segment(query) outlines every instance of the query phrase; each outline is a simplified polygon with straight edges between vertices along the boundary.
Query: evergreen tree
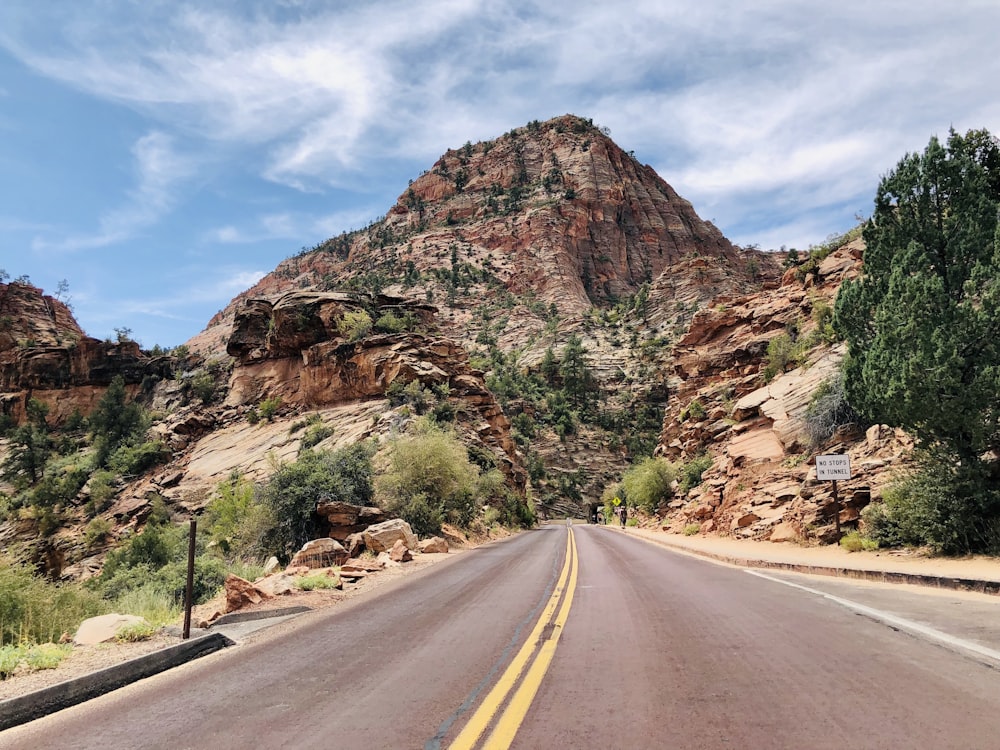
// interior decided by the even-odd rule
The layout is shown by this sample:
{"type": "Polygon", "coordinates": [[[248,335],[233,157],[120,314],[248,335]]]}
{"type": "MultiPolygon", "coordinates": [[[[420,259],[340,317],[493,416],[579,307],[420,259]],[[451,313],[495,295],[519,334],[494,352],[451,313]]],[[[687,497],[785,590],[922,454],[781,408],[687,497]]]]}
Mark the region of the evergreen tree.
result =
{"type": "Polygon", "coordinates": [[[559,370],[567,397],[574,407],[586,409],[596,385],[592,374],[586,364],[586,350],[578,336],[574,335],[569,340],[562,354],[559,370]]]}
{"type": "Polygon", "coordinates": [[[844,283],[837,300],[835,324],[849,344],[845,383],[850,404],[874,421],[907,428],[927,446],[940,444],[965,461],[976,460],[983,452],[1000,450],[1000,237],[997,230],[1000,207],[1000,143],[986,131],[971,131],[963,137],[952,131],[945,146],[933,137],[923,154],[909,154],[879,183],[873,215],[863,231],[866,245],[862,278],[844,283]]]}
{"type": "Polygon", "coordinates": [[[835,326],[848,342],[844,385],[850,405],[870,420],[908,429],[924,450],[913,484],[921,489],[906,503],[885,504],[883,526],[913,531],[907,537],[949,553],[1000,550],[1000,497],[996,480],[1000,470],[1000,306],[1000,143],[984,129],[960,135],[952,131],[944,146],[934,137],[922,154],[907,154],[879,184],[873,214],[863,230],[866,247],[862,277],[844,283],[836,301],[835,326]]]}

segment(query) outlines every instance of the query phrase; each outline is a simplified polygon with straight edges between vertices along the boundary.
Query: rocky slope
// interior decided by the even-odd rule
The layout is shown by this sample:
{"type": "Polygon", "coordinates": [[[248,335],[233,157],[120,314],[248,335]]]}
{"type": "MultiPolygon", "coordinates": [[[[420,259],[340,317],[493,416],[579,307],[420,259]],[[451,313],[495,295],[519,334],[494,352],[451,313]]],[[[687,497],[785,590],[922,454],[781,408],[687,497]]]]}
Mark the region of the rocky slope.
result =
{"type": "MultiPolygon", "coordinates": [[[[503,470],[511,489],[530,492],[541,512],[579,515],[640,456],[653,451],[681,464],[707,453],[713,460],[703,483],[665,508],[668,527],[777,539],[827,536],[833,520],[829,488],[814,481],[809,459],[815,451],[851,452],[858,478],[841,489],[848,502],[840,518],[849,524],[908,452],[906,437],[881,429],[844,428],[817,443],[806,415],[814,394],[836,372],[843,353],[829,335],[829,309],[841,281],[858,272],[861,245],[848,243],[815,264],[784,270],[784,256],[734,246],[647,166],[642,166],[589,121],[568,115],[449,151],[405,190],[383,219],[291,257],[225,308],[188,345],[188,359],[149,358],[130,342],[102,342],[85,337],[63,305],[30,287],[0,286],[0,312],[8,311],[0,338],[0,400],[5,414],[23,423],[29,397],[49,403],[52,423],[90,411],[116,373],[162,417],[152,430],[172,454],[166,466],[123,482],[103,516],[115,521],[116,536],[143,522],[152,498],[162,497],[179,518],[203,509],[215,486],[235,469],[259,480],[298,451],[307,414],[330,430],[320,447],[336,447],[399,430],[410,417],[398,397],[405,384],[417,384],[443,399],[470,451],[503,470]],[[582,404],[552,401],[568,375],[551,363],[581,345],[590,377],[582,404]],[[774,370],[769,344],[783,337],[795,351],[774,370]],[[280,404],[272,421],[248,422],[263,403],[280,404]],[[569,426],[552,418],[558,408],[573,410],[569,426]],[[360,333],[350,323],[362,317],[371,328],[360,333]]],[[[85,549],[79,538],[90,488],[85,486],[43,545],[48,567],[83,576],[98,566],[102,549],[85,549]]],[[[0,547],[39,534],[39,520],[23,514],[0,525],[0,547]]]]}

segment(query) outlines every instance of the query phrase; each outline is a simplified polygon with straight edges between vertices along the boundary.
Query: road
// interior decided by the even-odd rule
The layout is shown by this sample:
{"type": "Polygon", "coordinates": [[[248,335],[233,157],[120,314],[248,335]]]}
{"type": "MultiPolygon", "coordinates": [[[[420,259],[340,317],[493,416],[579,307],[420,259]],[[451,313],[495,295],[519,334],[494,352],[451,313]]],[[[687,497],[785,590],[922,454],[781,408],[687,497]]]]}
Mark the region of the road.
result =
{"type": "Polygon", "coordinates": [[[955,598],[836,580],[825,582],[790,574],[761,576],[672,552],[606,527],[549,525],[461,555],[341,607],[305,615],[267,639],[229,649],[30,724],[0,733],[0,748],[392,748],[877,748],[1000,748],[1000,642],[1000,602],[955,598]],[[875,618],[884,610],[903,618],[888,625],[875,618]],[[919,620],[925,632],[899,625],[919,620]],[[968,642],[981,644],[981,654],[963,647],[968,642]],[[949,632],[956,638],[942,641],[933,634],[949,632]]]}

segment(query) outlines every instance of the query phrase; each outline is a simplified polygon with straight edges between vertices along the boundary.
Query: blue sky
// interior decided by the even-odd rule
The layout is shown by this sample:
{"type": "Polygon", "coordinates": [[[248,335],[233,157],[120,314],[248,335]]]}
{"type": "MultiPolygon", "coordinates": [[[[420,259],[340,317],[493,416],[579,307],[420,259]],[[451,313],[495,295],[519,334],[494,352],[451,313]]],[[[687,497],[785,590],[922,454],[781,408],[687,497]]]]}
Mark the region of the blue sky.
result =
{"type": "Polygon", "coordinates": [[[995,54],[1000,5],[996,0],[959,0],[946,6],[925,0],[755,0],[676,0],[500,2],[496,0],[242,1],[5,0],[0,9],[0,266],[13,277],[24,274],[51,293],[64,278],[79,322],[90,335],[105,337],[126,326],[144,346],[179,344],[200,330],[233,296],[300,249],[381,216],[414,178],[448,148],[493,137],[531,121],[573,112],[608,127],[621,148],[633,151],[736,243],[803,248],[853,226],[855,214],[868,214],[878,179],[908,151],[921,150],[931,135],[982,126],[1000,134],[1000,55],[995,54]]]}

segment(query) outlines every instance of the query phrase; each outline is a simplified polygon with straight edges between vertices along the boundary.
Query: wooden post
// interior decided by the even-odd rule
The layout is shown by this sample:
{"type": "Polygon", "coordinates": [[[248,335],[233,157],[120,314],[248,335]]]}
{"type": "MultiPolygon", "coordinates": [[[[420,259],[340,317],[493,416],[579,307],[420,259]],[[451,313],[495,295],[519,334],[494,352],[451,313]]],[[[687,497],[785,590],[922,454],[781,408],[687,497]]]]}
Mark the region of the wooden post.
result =
{"type": "Polygon", "coordinates": [[[190,522],[187,573],[185,593],[184,616],[183,631],[182,638],[186,640],[190,635],[193,592],[195,550],[196,528],[196,520],[192,518],[190,522]]]}

